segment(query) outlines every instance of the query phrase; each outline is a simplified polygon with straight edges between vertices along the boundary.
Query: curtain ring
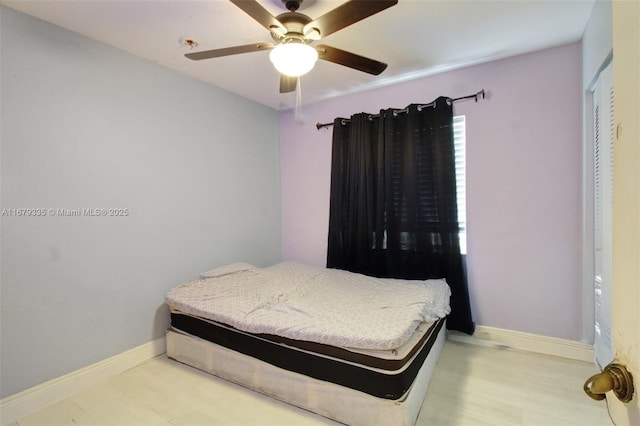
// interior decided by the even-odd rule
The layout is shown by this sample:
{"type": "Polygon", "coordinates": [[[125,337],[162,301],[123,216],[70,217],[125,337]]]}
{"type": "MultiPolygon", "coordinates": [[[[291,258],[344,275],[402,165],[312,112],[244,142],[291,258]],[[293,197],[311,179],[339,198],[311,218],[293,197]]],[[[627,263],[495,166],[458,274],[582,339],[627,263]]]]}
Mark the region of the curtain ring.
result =
{"type": "MultiPolygon", "coordinates": [[[[446,101],[447,105],[451,106],[452,104],[452,100],[449,98],[447,98],[446,101]]],[[[435,104],[434,107],[435,109],[435,104]]]]}
{"type": "Polygon", "coordinates": [[[343,125],[343,126],[347,124],[348,124],[347,120],[343,119],[341,121],[341,125],[343,125]]]}

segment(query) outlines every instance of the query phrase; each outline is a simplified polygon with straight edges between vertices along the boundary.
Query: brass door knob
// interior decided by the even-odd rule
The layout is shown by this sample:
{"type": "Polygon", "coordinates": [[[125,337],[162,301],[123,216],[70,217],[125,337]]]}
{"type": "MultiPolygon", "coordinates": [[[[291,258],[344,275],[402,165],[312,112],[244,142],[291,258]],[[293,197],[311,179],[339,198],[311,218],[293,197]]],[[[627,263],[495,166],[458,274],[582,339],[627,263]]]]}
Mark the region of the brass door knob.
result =
{"type": "Polygon", "coordinates": [[[592,376],[585,383],[583,389],[588,396],[595,400],[601,400],[605,399],[605,393],[609,391],[613,391],[617,398],[623,402],[628,402],[632,399],[634,391],[633,378],[630,372],[622,364],[611,363],[604,368],[602,372],[592,376]]]}

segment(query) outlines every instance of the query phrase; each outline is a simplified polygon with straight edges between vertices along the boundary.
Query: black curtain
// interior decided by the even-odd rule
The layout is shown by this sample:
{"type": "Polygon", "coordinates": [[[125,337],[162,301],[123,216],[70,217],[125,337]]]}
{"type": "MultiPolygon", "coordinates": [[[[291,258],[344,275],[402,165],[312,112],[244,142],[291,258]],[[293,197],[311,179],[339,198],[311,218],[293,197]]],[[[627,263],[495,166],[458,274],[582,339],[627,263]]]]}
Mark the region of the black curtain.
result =
{"type": "Polygon", "coordinates": [[[411,105],[402,111],[391,109],[383,110],[375,117],[366,113],[355,114],[348,120],[336,118],[333,128],[332,162],[327,267],[352,271],[378,277],[414,279],[445,278],[451,289],[451,313],[448,319],[448,328],[472,334],[475,328],[471,316],[466,275],[459,243],[453,134],[453,113],[451,100],[441,96],[430,106],[411,105]]]}

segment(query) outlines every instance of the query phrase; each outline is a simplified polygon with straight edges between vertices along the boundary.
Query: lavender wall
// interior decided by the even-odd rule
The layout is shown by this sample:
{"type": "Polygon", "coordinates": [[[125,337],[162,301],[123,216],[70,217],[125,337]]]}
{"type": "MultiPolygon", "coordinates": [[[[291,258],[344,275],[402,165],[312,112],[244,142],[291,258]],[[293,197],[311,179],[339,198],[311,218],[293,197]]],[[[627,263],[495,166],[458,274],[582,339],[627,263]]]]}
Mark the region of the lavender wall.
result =
{"type": "Polygon", "coordinates": [[[581,48],[579,42],[559,47],[312,104],[303,108],[303,123],[295,122],[292,110],[280,115],[281,153],[283,258],[321,265],[325,264],[328,223],[331,142],[331,130],[316,130],[315,122],[329,122],[338,116],[347,117],[360,111],[375,112],[386,107],[402,107],[414,102],[428,102],[441,95],[456,97],[473,93],[484,88],[488,94],[487,99],[478,103],[468,101],[455,104],[455,114],[465,114],[467,125],[467,171],[468,269],[473,312],[477,324],[576,340],[582,337],[581,308],[581,119],[582,115],[581,48]]]}

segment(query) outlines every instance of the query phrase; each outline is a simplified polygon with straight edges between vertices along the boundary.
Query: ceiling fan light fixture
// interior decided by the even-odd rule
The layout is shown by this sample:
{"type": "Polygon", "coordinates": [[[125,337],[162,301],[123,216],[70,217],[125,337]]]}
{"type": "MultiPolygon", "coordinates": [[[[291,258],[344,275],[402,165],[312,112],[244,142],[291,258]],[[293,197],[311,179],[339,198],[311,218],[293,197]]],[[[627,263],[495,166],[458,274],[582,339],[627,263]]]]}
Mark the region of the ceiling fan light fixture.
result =
{"type": "Polygon", "coordinates": [[[271,50],[269,57],[275,68],[282,74],[292,77],[297,77],[305,74],[312,70],[318,58],[318,52],[311,46],[303,42],[291,41],[293,42],[283,42],[271,50]]]}

